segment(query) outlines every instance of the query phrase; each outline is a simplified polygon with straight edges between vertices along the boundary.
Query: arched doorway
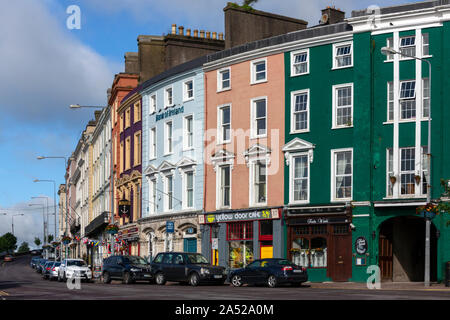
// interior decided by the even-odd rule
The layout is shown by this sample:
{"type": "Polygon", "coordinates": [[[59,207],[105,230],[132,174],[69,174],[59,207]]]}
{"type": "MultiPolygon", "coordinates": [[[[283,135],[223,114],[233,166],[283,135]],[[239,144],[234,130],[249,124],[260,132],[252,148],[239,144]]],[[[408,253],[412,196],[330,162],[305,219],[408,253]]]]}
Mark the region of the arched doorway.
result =
{"type": "MultiPolygon", "coordinates": [[[[424,282],[425,260],[425,219],[419,217],[409,216],[390,218],[380,225],[379,232],[379,243],[378,258],[381,276],[381,281],[389,281],[404,282],[411,281],[424,282]]],[[[431,223],[430,242],[430,281],[437,281],[437,240],[436,227],[431,223]]]]}

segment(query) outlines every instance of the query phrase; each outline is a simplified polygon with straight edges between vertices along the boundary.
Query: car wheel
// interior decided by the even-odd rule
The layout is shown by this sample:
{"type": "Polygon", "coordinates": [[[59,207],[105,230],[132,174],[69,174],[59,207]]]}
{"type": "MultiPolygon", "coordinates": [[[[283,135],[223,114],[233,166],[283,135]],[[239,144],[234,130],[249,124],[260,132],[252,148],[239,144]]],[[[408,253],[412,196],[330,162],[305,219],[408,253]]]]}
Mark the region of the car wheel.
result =
{"type": "Polygon", "coordinates": [[[197,286],[199,284],[200,280],[199,276],[198,274],[194,272],[195,273],[190,274],[188,281],[191,286],[197,286]]]}
{"type": "Polygon", "coordinates": [[[107,284],[111,283],[111,278],[109,273],[108,272],[104,272],[103,275],[103,283],[107,284]]]}
{"type": "Polygon", "coordinates": [[[160,273],[156,274],[156,278],[155,279],[157,284],[159,285],[163,285],[167,282],[166,281],[164,274],[162,272],[158,272],[160,273]]]}
{"type": "Polygon", "coordinates": [[[239,287],[243,285],[241,276],[237,275],[235,275],[231,278],[231,282],[234,287],[239,287]]]}
{"type": "Polygon", "coordinates": [[[132,282],[131,276],[130,273],[126,272],[125,272],[123,276],[123,283],[126,284],[131,284],[132,282]]]}
{"type": "Polygon", "coordinates": [[[268,286],[272,288],[276,287],[277,283],[276,277],[274,275],[270,275],[267,280],[267,282],[268,286]]]}

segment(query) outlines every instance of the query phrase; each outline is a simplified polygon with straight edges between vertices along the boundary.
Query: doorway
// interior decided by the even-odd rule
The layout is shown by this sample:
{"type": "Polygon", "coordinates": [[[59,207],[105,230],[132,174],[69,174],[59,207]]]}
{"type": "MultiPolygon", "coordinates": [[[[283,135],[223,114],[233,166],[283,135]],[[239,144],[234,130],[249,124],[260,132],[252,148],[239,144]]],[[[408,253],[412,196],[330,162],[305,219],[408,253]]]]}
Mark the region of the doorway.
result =
{"type": "MultiPolygon", "coordinates": [[[[387,220],[380,225],[379,240],[379,264],[382,281],[409,282],[423,282],[425,269],[425,219],[419,217],[409,216],[398,217],[387,220]]],[[[436,227],[431,223],[430,242],[430,281],[437,281],[437,244],[436,227]]]]}

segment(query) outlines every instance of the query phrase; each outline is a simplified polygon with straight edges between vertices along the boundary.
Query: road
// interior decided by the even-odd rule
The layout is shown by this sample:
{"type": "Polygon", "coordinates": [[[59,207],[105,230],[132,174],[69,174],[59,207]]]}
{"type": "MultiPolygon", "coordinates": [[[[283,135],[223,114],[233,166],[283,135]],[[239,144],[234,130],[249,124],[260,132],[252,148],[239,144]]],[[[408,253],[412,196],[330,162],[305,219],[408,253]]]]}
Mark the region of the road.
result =
{"type": "Polygon", "coordinates": [[[62,282],[43,280],[40,274],[36,273],[29,265],[31,256],[18,257],[14,262],[1,263],[0,270],[0,300],[35,300],[39,299],[54,300],[138,300],[218,300],[261,300],[265,301],[276,300],[405,300],[418,299],[433,300],[450,299],[450,291],[446,290],[427,291],[423,290],[381,290],[328,288],[323,283],[320,288],[315,287],[315,283],[305,284],[301,287],[289,287],[291,286],[273,288],[246,286],[236,288],[229,285],[217,286],[204,285],[196,287],[174,283],[169,283],[163,286],[145,283],[140,283],[125,285],[118,281],[114,281],[110,284],[96,283],[81,283],[81,289],[69,290],[66,283],[62,282]]]}

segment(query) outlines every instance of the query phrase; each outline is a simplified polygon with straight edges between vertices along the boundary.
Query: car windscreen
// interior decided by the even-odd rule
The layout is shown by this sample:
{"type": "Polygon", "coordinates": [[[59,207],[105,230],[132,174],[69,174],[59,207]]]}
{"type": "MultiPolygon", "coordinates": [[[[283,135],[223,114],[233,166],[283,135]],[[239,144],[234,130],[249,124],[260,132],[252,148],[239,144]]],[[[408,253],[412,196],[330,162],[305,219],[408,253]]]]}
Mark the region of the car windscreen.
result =
{"type": "Polygon", "coordinates": [[[85,267],[87,266],[85,262],[83,261],[76,260],[72,261],[67,261],[67,266],[74,266],[85,267]]]}
{"type": "Polygon", "coordinates": [[[209,263],[205,257],[200,254],[187,254],[188,262],[191,264],[209,264],[209,263]]]}
{"type": "Polygon", "coordinates": [[[55,262],[54,267],[60,266],[62,264],[59,262],[55,262]]]}
{"type": "Polygon", "coordinates": [[[124,262],[130,264],[137,265],[148,264],[148,262],[144,259],[142,257],[134,256],[130,256],[126,257],[123,257],[124,262]]]}

